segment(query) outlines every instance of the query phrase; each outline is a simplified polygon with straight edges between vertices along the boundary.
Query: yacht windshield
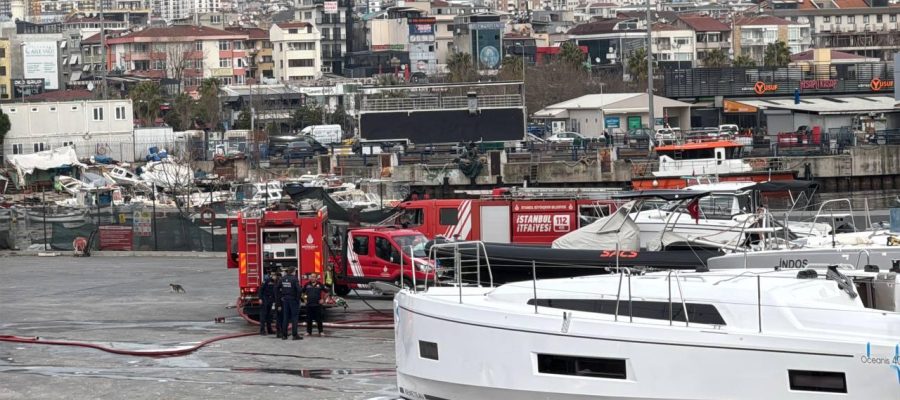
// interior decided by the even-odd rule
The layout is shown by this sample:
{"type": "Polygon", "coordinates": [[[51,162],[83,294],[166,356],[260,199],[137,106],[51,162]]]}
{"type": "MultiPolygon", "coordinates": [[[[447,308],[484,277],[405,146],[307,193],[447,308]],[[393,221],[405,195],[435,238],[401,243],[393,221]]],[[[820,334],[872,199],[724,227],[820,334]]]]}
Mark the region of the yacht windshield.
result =
{"type": "Polygon", "coordinates": [[[398,244],[405,255],[410,255],[410,248],[412,248],[412,257],[426,257],[425,246],[428,240],[425,236],[421,234],[415,235],[406,235],[393,237],[394,241],[398,244]]]}
{"type": "MultiPolygon", "coordinates": [[[[728,195],[712,195],[699,199],[700,217],[708,219],[730,219],[735,213],[734,207],[735,203],[735,197],[728,195]]],[[[668,202],[660,208],[667,212],[680,212],[687,213],[686,207],[687,203],[677,202],[668,202]]]]}

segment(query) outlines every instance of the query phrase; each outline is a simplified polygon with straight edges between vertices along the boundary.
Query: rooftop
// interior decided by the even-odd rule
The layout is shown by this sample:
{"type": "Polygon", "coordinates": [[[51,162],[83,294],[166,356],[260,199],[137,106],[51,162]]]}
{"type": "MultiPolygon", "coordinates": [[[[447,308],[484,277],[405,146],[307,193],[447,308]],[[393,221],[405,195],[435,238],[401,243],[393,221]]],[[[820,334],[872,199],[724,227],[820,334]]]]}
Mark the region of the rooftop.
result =
{"type": "Polygon", "coordinates": [[[782,18],[766,15],[758,15],[756,16],[745,16],[736,18],[735,23],[736,26],[753,26],[776,25],[795,25],[799,24],[782,18]]]}
{"type": "Polygon", "coordinates": [[[290,22],[279,22],[274,25],[278,26],[279,28],[286,29],[290,29],[305,28],[311,26],[311,24],[307,22],[299,21],[294,21],[290,22]]]}
{"type": "Polygon", "coordinates": [[[248,35],[248,38],[252,40],[269,40],[269,31],[259,28],[230,27],[226,27],[224,31],[235,33],[248,35]]]}
{"type": "MultiPolygon", "coordinates": [[[[830,51],[832,60],[858,60],[865,61],[869,59],[867,57],[845,52],[840,51],[831,49],[830,51]]],[[[791,61],[814,61],[814,49],[809,50],[805,51],[791,55],[791,61]]]]}
{"type": "Polygon", "coordinates": [[[708,16],[692,15],[683,15],[678,18],[696,32],[718,32],[729,31],[732,29],[728,25],[714,18],[708,16]]]}
{"type": "Polygon", "coordinates": [[[25,102],[58,102],[82,100],[91,100],[95,99],[94,93],[85,89],[74,89],[70,90],[62,90],[48,91],[43,93],[25,97],[25,102]]]}
{"type": "Polygon", "coordinates": [[[787,99],[745,100],[735,100],[739,103],[762,109],[781,109],[808,112],[819,114],[857,114],[863,112],[874,112],[895,111],[895,101],[893,96],[867,96],[845,97],[802,97],[801,104],[794,104],[794,98],[787,99]]]}
{"type": "MultiPolygon", "coordinates": [[[[570,35],[583,35],[607,33],[611,33],[616,31],[615,28],[620,22],[632,20],[627,18],[613,18],[609,19],[604,19],[582,24],[574,27],[567,32],[570,35]]],[[[643,29],[639,31],[644,31],[643,29]]]]}
{"type": "Polygon", "coordinates": [[[179,42],[192,41],[196,38],[221,39],[246,39],[248,35],[241,33],[236,33],[208,27],[188,25],[175,25],[166,27],[152,27],[137,31],[117,37],[108,39],[111,44],[137,41],[168,42],[179,42]]]}

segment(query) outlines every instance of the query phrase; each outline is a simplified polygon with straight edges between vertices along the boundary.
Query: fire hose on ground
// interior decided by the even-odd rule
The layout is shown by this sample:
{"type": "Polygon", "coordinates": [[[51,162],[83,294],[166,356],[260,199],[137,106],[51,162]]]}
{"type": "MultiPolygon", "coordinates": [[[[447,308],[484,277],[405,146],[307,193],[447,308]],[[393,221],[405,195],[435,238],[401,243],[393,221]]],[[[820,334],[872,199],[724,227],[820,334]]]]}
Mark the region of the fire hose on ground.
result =
{"type": "MultiPolygon", "coordinates": [[[[78,347],[89,348],[119,355],[151,357],[169,357],[180,356],[192,353],[203,347],[212,343],[224,340],[259,335],[254,331],[253,333],[238,333],[218,336],[204,340],[191,346],[165,350],[130,350],[114,348],[86,342],[43,339],[39,337],[30,337],[11,335],[0,335],[0,342],[78,347]]],[[[324,326],[333,329],[393,329],[393,320],[384,318],[373,318],[369,319],[355,319],[325,323],[324,326]]],[[[258,325],[260,323],[252,319],[243,312],[240,301],[238,301],[237,308],[239,315],[250,323],[258,325]]]]}

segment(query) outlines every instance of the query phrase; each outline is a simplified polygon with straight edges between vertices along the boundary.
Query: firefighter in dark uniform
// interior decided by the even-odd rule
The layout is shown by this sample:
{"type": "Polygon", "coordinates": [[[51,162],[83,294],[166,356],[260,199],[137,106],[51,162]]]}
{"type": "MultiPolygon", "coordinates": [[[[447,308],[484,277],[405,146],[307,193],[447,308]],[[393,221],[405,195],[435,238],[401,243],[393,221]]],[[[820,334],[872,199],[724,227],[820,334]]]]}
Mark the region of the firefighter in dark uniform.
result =
{"type": "Polygon", "coordinates": [[[272,307],[277,297],[275,292],[277,288],[275,286],[275,278],[274,273],[268,275],[259,292],[259,296],[261,301],[260,316],[259,320],[260,324],[260,335],[264,336],[272,333],[271,325],[272,307]]]}
{"type": "Polygon", "coordinates": [[[328,290],[318,279],[318,274],[314,272],[309,275],[309,281],[303,287],[302,294],[306,301],[306,335],[309,336],[312,334],[312,324],[315,320],[317,327],[318,337],[323,335],[323,306],[325,298],[328,294],[328,290]]]}
{"type": "Polygon", "coordinates": [[[298,334],[299,311],[300,285],[294,270],[292,268],[281,281],[281,291],[283,312],[282,339],[287,340],[287,324],[292,323],[292,336],[293,340],[299,340],[303,338],[298,334]]]}
{"type": "Polygon", "coordinates": [[[280,292],[282,277],[281,272],[274,272],[273,289],[273,294],[275,295],[274,304],[276,323],[276,337],[280,338],[286,334],[284,326],[284,322],[283,309],[280,292]]]}

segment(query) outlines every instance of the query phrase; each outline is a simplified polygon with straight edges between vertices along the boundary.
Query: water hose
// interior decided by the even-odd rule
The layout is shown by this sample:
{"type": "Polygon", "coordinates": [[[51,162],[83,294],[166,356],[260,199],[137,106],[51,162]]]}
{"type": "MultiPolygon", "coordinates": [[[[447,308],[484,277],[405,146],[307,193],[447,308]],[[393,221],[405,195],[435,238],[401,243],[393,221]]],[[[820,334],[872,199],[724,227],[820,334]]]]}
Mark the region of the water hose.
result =
{"type": "Polygon", "coordinates": [[[160,357],[180,356],[191,353],[207,345],[218,341],[248,336],[256,335],[258,333],[239,333],[219,336],[204,340],[192,346],[169,350],[129,350],[112,348],[91,343],[71,341],[49,340],[36,337],[26,337],[10,335],[0,335],[0,342],[4,342],[66,346],[80,347],[89,348],[120,355],[160,357]]]}

